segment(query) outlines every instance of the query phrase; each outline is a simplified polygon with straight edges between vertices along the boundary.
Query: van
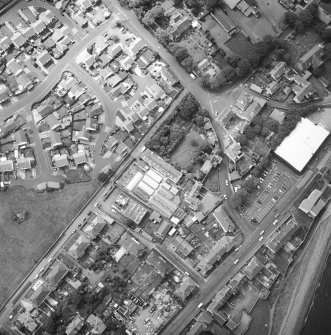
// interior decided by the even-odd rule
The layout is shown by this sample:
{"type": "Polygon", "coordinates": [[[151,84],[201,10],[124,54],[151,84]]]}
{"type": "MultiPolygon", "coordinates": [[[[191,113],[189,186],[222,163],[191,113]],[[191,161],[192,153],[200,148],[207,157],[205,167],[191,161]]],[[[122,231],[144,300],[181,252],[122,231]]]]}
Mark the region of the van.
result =
{"type": "Polygon", "coordinates": [[[202,308],[204,304],[201,302],[198,306],[198,308],[202,308]]]}

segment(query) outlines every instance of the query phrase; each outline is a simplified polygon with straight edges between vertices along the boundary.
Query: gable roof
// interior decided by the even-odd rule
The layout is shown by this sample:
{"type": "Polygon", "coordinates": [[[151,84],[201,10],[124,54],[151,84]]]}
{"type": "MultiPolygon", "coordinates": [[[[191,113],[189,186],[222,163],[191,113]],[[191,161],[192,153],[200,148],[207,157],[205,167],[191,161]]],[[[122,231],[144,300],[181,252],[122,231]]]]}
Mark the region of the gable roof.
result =
{"type": "Polygon", "coordinates": [[[154,267],[158,273],[162,276],[164,276],[170,272],[171,272],[173,268],[171,264],[167,261],[159,254],[155,251],[153,250],[148,256],[146,260],[146,263],[154,267]]]}
{"type": "Polygon", "coordinates": [[[96,216],[86,227],[84,230],[84,231],[87,235],[93,239],[94,239],[99,235],[102,230],[106,225],[106,221],[102,218],[100,216],[96,216]]]}
{"type": "Polygon", "coordinates": [[[51,271],[48,271],[45,277],[45,280],[49,282],[48,283],[55,287],[56,287],[68,272],[69,270],[69,268],[60,261],[58,260],[56,260],[53,264],[50,270],[51,271]]]}
{"type": "Polygon", "coordinates": [[[73,258],[77,259],[81,257],[85,252],[85,250],[89,247],[90,243],[89,239],[83,235],[80,235],[74,242],[70,248],[69,248],[68,252],[73,258]]]}

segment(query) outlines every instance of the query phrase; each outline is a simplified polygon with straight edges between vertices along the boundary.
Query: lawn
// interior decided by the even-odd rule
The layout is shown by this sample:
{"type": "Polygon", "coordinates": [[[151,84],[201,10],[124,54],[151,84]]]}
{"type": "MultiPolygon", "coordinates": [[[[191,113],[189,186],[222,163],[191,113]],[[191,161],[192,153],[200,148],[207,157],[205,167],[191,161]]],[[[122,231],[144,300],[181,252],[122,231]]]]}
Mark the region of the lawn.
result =
{"type": "Polygon", "coordinates": [[[268,303],[266,301],[260,300],[256,305],[253,310],[251,314],[252,318],[252,321],[247,332],[244,334],[249,335],[257,335],[255,334],[263,335],[267,335],[269,332],[270,322],[270,311],[268,303]]]}
{"type": "Polygon", "coordinates": [[[253,44],[242,33],[237,33],[234,37],[227,42],[226,41],[225,46],[229,48],[232,52],[244,58],[247,58],[250,52],[255,51],[255,48],[253,44]]]}
{"type": "Polygon", "coordinates": [[[0,305],[13,292],[20,282],[49,247],[96,189],[97,185],[94,181],[90,183],[69,185],[62,190],[51,193],[37,193],[31,190],[20,187],[14,187],[5,192],[0,193],[0,210],[2,214],[0,218],[0,266],[2,270],[0,280],[0,305]],[[29,219],[19,225],[11,222],[10,218],[12,211],[16,211],[20,209],[25,209],[29,211],[29,219]]]}
{"type": "Polygon", "coordinates": [[[199,133],[192,127],[189,131],[185,136],[184,140],[179,144],[172,154],[170,158],[171,159],[171,163],[177,166],[181,169],[187,169],[191,162],[192,162],[192,158],[196,156],[196,152],[199,151],[199,146],[204,142],[199,133]]]}
{"type": "Polygon", "coordinates": [[[215,39],[216,43],[219,47],[223,47],[223,45],[230,37],[230,36],[213,18],[209,15],[207,16],[206,16],[204,21],[201,21],[202,27],[204,31],[208,30],[213,38],[215,39]]]}
{"type": "Polygon", "coordinates": [[[193,41],[192,39],[188,38],[184,40],[177,44],[178,45],[185,48],[186,48],[189,54],[193,59],[194,62],[197,63],[206,58],[206,55],[205,50],[207,49],[208,45],[204,49],[202,48],[193,41]]]}

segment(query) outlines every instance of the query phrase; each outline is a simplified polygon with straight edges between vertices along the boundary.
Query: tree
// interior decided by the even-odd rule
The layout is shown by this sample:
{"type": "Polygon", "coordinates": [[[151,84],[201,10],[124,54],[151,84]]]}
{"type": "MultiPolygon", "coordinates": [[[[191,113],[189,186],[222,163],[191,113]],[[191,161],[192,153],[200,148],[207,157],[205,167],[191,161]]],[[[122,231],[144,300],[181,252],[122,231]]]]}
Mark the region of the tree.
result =
{"type": "Polygon", "coordinates": [[[104,182],[107,180],[111,173],[111,171],[110,171],[107,173],[100,171],[102,172],[99,172],[98,176],[98,180],[103,183],[104,182]]]}
{"type": "Polygon", "coordinates": [[[209,9],[209,11],[214,9],[215,8],[219,6],[219,0],[206,0],[206,3],[205,4],[208,11],[209,9]]]}
{"type": "Polygon", "coordinates": [[[247,138],[244,134],[240,134],[234,139],[243,146],[244,145],[247,143],[247,138]]]}
{"type": "Polygon", "coordinates": [[[249,179],[245,180],[242,186],[242,187],[246,189],[248,193],[249,193],[253,192],[256,188],[259,182],[259,180],[255,177],[253,176],[249,179]]]}
{"type": "Polygon", "coordinates": [[[156,21],[154,20],[164,15],[164,9],[163,7],[159,5],[156,5],[153,7],[148,11],[146,13],[142,20],[143,24],[147,26],[151,25],[156,21]]]}
{"type": "Polygon", "coordinates": [[[186,70],[191,71],[192,71],[193,65],[193,58],[190,56],[186,57],[181,63],[181,64],[186,70]]]}
{"type": "Polygon", "coordinates": [[[201,128],[202,127],[204,126],[204,117],[201,115],[197,115],[195,119],[195,122],[197,126],[201,128]]]}
{"type": "Polygon", "coordinates": [[[175,8],[176,7],[182,7],[183,5],[183,0],[173,0],[175,8]]]}
{"type": "Polygon", "coordinates": [[[189,56],[187,49],[183,47],[178,47],[180,48],[175,49],[175,53],[174,54],[176,58],[180,63],[186,58],[189,56]]]}
{"type": "Polygon", "coordinates": [[[230,205],[235,209],[240,208],[243,204],[243,200],[239,194],[237,193],[236,193],[232,195],[230,199],[230,205]]]}
{"type": "Polygon", "coordinates": [[[257,53],[255,52],[251,52],[248,56],[248,60],[250,64],[253,68],[257,68],[260,64],[261,60],[261,56],[257,53]]]}
{"type": "Polygon", "coordinates": [[[246,135],[247,139],[253,139],[255,136],[253,129],[251,126],[247,126],[244,131],[244,135],[246,135]]]}
{"type": "Polygon", "coordinates": [[[158,29],[155,34],[155,35],[158,40],[162,45],[166,45],[168,44],[170,40],[169,35],[166,31],[162,29],[158,29]]]}
{"type": "Polygon", "coordinates": [[[181,101],[178,107],[179,115],[185,120],[192,120],[195,116],[199,109],[199,104],[192,94],[190,93],[181,101]]]}
{"type": "Polygon", "coordinates": [[[231,66],[227,66],[225,67],[221,70],[222,77],[223,76],[225,78],[226,82],[230,82],[236,77],[236,73],[234,68],[231,66]]]}
{"type": "Polygon", "coordinates": [[[248,61],[244,59],[240,59],[237,64],[236,71],[236,73],[237,77],[241,77],[244,76],[249,73],[250,69],[250,65],[248,61]]]}
{"type": "Polygon", "coordinates": [[[236,67],[241,59],[239,56],[234,55],[230,55],[225,58],[226,62],[233,67],[236,67]]]}

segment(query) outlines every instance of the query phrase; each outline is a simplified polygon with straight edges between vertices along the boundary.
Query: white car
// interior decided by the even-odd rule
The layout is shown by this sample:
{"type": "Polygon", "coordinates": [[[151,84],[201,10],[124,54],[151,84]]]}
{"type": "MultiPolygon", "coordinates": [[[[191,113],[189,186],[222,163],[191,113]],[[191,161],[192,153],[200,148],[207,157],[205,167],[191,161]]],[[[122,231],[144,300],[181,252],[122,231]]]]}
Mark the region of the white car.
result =
{"type": "Polygon", "coordinates": [[[264,233],[264,230],[263,229],[260,233],[261,237],[264,233]]]}
{"type": "Polygon", "coordinates": [[[259,239],[259,241],[262,241],[264,237],[262,235],[259,239]]]}
{"type": "Polygon", "coordinates": [[[225,180],[225,181],[226,186],[230,185],[229,184],[228,180],[225,180]]]}
{"type": "Polygon", "coordinates": [[[239,259],[236,259],[234,262],[234,264],[237,264],[239,261],[239,259]]]}
{"type": "Polygon", "coordinates": [[[51,256],[48,260],[49,264],[52,260],[52,257],[51,256]]]}
{"type": "Polygon", "coordinates": [[[118,213],[116,209],[112,208],[111,211],[116,214],[117,213],[118,213]]]}

